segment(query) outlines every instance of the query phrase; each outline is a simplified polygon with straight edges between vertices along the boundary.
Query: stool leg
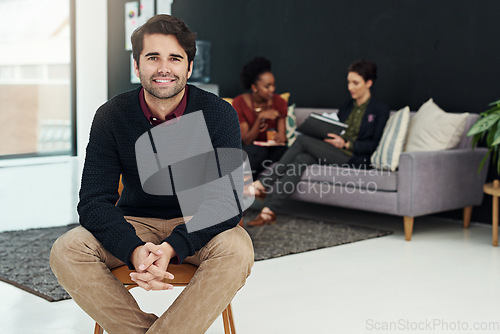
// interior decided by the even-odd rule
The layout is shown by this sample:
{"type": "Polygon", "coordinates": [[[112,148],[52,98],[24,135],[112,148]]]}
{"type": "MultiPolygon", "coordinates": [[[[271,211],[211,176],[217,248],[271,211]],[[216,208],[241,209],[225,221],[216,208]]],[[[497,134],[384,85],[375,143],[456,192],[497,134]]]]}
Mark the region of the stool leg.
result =
{"type": "Polygon", "coordinates": [[[236,333],[235,328],[233,316],[232,312],[232,308],[231,303],[230,303],[227,308],[228,314],[229,322],[231,329],[231,334],[235,334],[236,333]]]}
{"type": "Polygon", "coordinates": [[[101,328],[99,324],[96,321],[95,327],[94,334],[103,334],[104,330],[103,332],[103,328],[101,328]]]}
{"type": "MultiPolygon", "coordinates": [[[[223,312],[222,315],[224,327],[224,330],[225,334],[236,334],[233,316],[232,311],[231,302],[223,312]]],[[[103,334],[104,332],[103,328],[97,323],[95,325],[94,334],[103,334]]]]}
{"type": "Polygon", "coordinates": [[[229,325],[229,321],[228,308],[227,308],[222,312],[222,316],[224,328],[224,333],[227,334],[231,334],[231,330],[229,325]]]}

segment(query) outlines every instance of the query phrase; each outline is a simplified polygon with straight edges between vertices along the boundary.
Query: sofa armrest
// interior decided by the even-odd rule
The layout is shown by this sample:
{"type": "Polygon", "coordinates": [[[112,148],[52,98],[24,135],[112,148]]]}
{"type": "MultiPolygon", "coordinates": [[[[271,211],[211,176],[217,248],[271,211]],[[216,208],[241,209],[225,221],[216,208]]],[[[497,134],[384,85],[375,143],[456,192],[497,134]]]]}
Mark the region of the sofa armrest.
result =
{"type": "Polygon", "coordinates": [[[484,165],[479,175],[478,167],[487,152],[487,148],[477,148],[473,149],[457,149],[441,151],[415,152],[405,152],[401,154],[398,175],[398,208],[400,215],[411,217],[461,208],[474,205],[480,205],[483,197],[483,186],[486,178],[488,163],[484,165]]]}

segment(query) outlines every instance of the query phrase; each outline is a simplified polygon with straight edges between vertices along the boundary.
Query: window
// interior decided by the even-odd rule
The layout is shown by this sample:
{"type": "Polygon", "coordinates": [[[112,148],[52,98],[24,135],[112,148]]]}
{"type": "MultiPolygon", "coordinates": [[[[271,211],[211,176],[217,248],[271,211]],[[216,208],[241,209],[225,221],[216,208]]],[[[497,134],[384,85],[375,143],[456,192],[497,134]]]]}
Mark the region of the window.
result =
{"type": "Polygon", "coordinates": [[[71,82],[71,8],[70,0],[0,0],[0,10],[3,14],[0,23],[0,158],[11,157],[64,154],[71,154],[73,148],[71,82]]]}

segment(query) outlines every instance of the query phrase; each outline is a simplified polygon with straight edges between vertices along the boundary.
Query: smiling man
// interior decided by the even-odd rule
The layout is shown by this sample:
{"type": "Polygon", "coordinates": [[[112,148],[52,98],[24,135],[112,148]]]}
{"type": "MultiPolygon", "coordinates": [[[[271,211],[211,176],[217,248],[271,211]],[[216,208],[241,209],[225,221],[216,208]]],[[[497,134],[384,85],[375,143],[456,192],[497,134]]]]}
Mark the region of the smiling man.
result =
{"type": "Polygon", "coordinates": [[[187,80],[190,76],[192,71],[192,61],[187,60],[187,55],[177,40],[176,36],[170,35],[157,34],[146,35],[143,44],[143,50],[139,56],[134,62],[135,71],[141,82],[146,92],[145,97],[147,103],[167,102],[173,105],[178,104],[183,96],[187,80]],[[141,67],[138,66],[140,61],[141,67]]]}
{"type": "MultiPolygon", "coordinates": [[[[198,112],[202,113],[211,146],[215,149],[241,149],[239,125],[237,115],[233,108],[215,95],[186,84],[191,74],[196,50],[194,33],[180,20],[168,15],[157,15],[149,20],[132,34],[133,55],[135,71],[141,82],[141,87],[114,97],[96,111],[90,134],[81,185],[78,209],[81,225],[60,237],[52,247],[51,266],[60,283],[80,307],[94,319],[109,333],[204,333],[245,283],[253,264],[253,250],[251,241],[245,230],[238,225],[242,212],[224,221],[193,231],[187,229],[188,222],[204,220],[196,212],[192,217],[184,215],[177,194],[159,195],[144,191],[138,168],[139,158],[136,148],[137,141],[143,134],[149,134],[152,144],[154,128],[158,125],[168,133],[170,124],[181,125],[198,112]],[[199,267],[196,276],[168,310],[161,317],[141,311],[133,297],[109,270],[125,264],[137,272],[130,276],[145,290],[168,290],[174,287],[163,280],[173,277],[168,271],[169,263],[192,263],[199,267]],[[117,193],[121,174],[124,186],[121,196],[117,193]]],[[[186,143],[181,140],[171,140],[160,143],[174,152],[184,151],[186,143]]],[[[182,132],[193,131],[196,135],[196,129],[182,128],[182,132]]],[[[224,195],[219,197],[214,203],[225,201],[224,195]]],[[[216,204],[212,210],[221,210],[216,204]]],[[[157,155],[156,147],[151,150],[157,155]]]]}

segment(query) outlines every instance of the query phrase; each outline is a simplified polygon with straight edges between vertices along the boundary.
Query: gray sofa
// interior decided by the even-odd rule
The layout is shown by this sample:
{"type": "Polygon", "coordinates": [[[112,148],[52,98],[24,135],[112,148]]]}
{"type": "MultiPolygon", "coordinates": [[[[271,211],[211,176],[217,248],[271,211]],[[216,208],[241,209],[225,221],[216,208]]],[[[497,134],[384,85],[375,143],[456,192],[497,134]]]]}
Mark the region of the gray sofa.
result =
{"type": "MultiPolygon", "coordinates": [[[[456,209],[464,209],[464,228],[469,226],[473,206],[480,205],[483,198],[483,187],[486,177],[488,163],[478,175],[478,165],[488,150],[484,148],[471,149],[471,138],[466,136],[467,131],[478,118],[478,114],[471,114],[467,120],[466,128],[456,149],[440,151],[416,152],[403,152],[400,157],[400,163],[397,171],[393,172],[370,169],[358,169],[313,165],[308,167],[291,198],[298,200],[395,215],[404,217],[404,229],[406,241],[411,239],[415,217],[456,209]]],[[[311,112],[331,112],[337,110],[331,109],[295,108],[297,124],[301,124],[311,112]]]]}

